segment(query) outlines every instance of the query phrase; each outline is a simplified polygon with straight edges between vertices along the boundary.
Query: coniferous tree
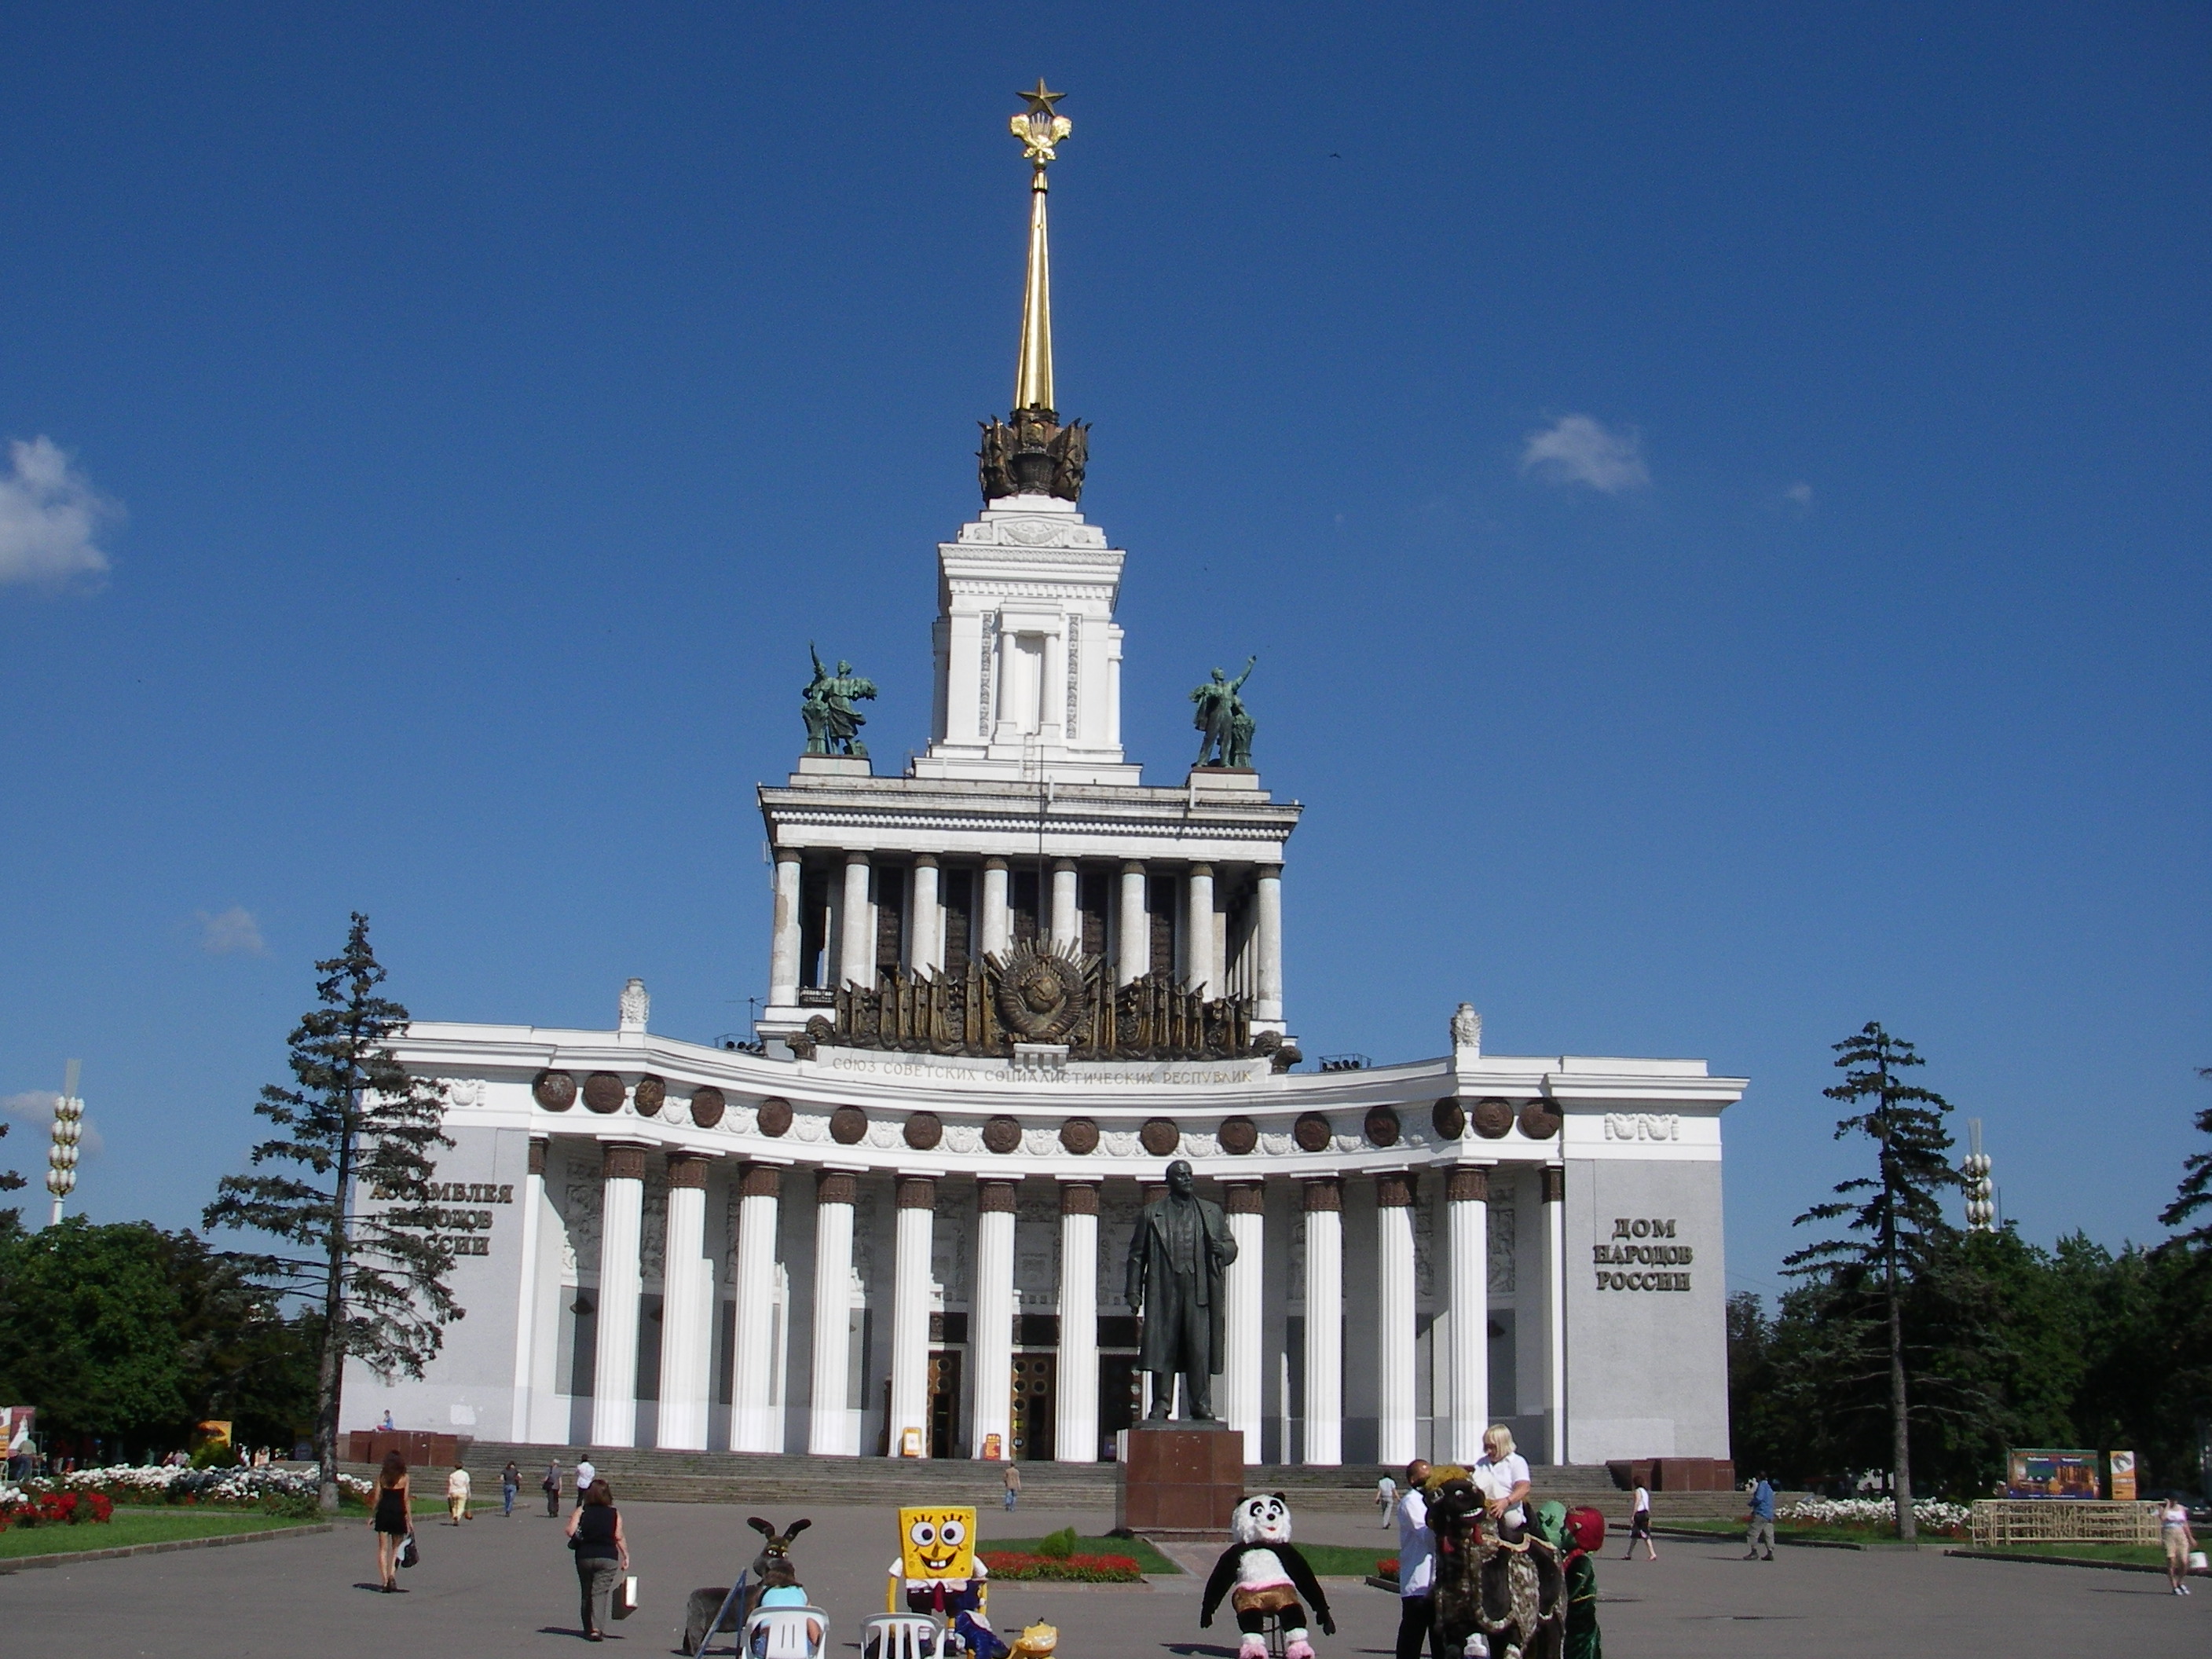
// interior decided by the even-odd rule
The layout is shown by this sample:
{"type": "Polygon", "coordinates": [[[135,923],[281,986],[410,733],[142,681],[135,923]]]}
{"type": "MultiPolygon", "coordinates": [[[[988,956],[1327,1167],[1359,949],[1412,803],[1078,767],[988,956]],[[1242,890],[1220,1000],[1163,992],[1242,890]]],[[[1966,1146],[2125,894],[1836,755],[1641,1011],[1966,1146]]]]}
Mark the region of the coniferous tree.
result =
{"type": "Polygon", "coordinates": [[[252,1148],[252,1162],[296,1164],[300,1173],[226,1176],[204,1215],[204,1224],[264,1232],[298,1248],[299,1253],[245,1255],[256,1279],[276,1295],[306,1300],[319,1313],[314,1437],[325,1507],[335,1507],[337,1429],[343,1358],[357,1357],[382,1374],[419,1376],[441,1345],[443,1325],[463,1316],[445,1281],[452,1258],[432,1232],[433,1149],[454,1144],[441,1133],[442,1091],[413,1079],[390,1053],[390,1041],[410,1020],[405,1007],[375,993],[386,975],[369,946],[367,918],[355,912],[344,952],[317,964],[319,1006],[304,1015],[291,1036],[289,1063],[296,1087],[265,1086],[255,1108],[280,1133],[252,1148]]]}
{"type": "MultiPolygon", "coordinates": [[[[0,1192],[18,1190],[26,1185],[25,1177],[16,1171],[0,1170],[0,1192]]],[[[20,1224],[21,1212],[19,1209],[12,1207],[0,1211],[0,1228],[12,1227],[20,1224]]],[[[5,1137],[12,1126],[0,1122],[0,1137],[5,1137]]]]}
{"type": "Polygon", "coordinates": [[[1808,1245],[1785,1258],[1785,1273],[1823,1283],[1852,1302],[1852,1291],[1872,1291],[1887,1339],[1892,1471],[1899,1538],[1911,1542],[1916,1536],[1911,1475],[1911,1402],[1905,1340],[1905,1290],[1952,1231],[1943,1214],[1942,1195],[1963,1182],[1947,1155],[1953,1144],[1942,1121],[1950,1103],[1936,1092],[1902,1082],[1899,1073],[1923,1064],[1911,1043],[1891,1037],[1878,1022],[1871,1022],[1835,1048],[1846,1079],[1822,1092],[1856,1109],[1837,1124],[1836,1139],[1863,1133],[1876,1144],[1878,1174],[1838,1183],[1836,1200],[1815,1206],[1796,1218],[1796,1224],[1843,1219],[1845,1235],[1808,1245]]]}

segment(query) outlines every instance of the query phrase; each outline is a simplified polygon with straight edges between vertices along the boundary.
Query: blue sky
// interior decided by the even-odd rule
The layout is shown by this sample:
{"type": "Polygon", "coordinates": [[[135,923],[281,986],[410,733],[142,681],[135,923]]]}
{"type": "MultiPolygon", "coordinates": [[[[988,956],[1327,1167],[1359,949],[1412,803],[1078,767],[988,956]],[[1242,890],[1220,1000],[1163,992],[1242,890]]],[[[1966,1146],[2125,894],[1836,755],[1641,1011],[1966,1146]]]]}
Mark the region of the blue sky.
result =
{"type": "MultiPolygon", "coordinates": [[[[1463,997],[1499,1052],[1700,1055],[1754,1082],[1727,1121],[1731,1281],[1771,1288],[1790,1220],[1856,1156],[1831,1145],[1826,1046],[1871,1018],[1923,1045],[1930,1083],[1985,1121],[2007,1210],[2031,1236],[2152,1237],[2207,1095],[2208,319],[2212,319],[2212,20],[2202,6],[1284,8],[147,7],[17,5],[0,74],[1,607],[0,1097],[33,1097],[79,1054],[100,1149],[82,1170],[84,1211],[189,1222],[252,1137],[249,1106],[353,907],[368,911],[396,993],[422,1016],[605,1026],[626,975],[649,981],[658,1030],[705,1040],[744,1026],[765,977],[767,890],[753,785],[788,769],[810,635],[882,684],[868,735],[890,761],[926,741],[933,544],[974,509],[973,424],[1009,398],[1026,197],[1006,118],[1041,71],[1076,123],[1053,193],[1060,401],[1095,424],[1087,511],[1128,550],[1125,731],[1153,781],[1175,781],[1193,746],[1185,692],[1214,663],[1261,657],[1249,691],[1267,783],[1309,804],[1286,878],[1291,1014],[1309,1051],[1431,1055],[1463,997]]],[[[20,1117],[0,1164],[36,1164],[41,1127],[20,1117]]]]}

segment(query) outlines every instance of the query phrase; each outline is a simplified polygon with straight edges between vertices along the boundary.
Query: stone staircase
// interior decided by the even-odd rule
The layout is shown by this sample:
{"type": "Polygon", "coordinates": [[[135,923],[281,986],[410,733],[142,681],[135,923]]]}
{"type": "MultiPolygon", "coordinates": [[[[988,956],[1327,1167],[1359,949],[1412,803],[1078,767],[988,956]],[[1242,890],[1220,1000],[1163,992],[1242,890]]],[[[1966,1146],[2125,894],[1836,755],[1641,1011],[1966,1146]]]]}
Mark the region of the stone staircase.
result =
{"type": "MultiPolygon", "coordinates": [[[[497,1497],[499,1472],[510,1458],[522,1469],[523,1502],[534,1504],[547,1462],[558,1457],[567,1483],[577,1462],[588,1455],[623,1501],[711,1503],[769,1510],[813,1504],[997,1504],[1002,1487],[1001,1465],[967,1460],[916,1460],[550,1446],[474,1441],[462,1453],[478,1498],[497,1497]]],[[[1328,1514],[1370,1513],[1381,1467],[1263,1465],[1248,1469],[1248,1490],[1285,1492],[1297,1509],[1328,1514]]],[[[1024,1505],[1033,1509],[1112,1511],[1117,1465],[1023,1462],[1024,1505]]],[[[1537,1498],[1601,1508],[1613,1524],[1625,1524],[1627,1499],[1602,1466],[1539,1466],[1532,1471],[1537,1498]]],[[[1661,1521],[1742,1515],[1745,1499],[1741,1492],[1653,1492],[1654,1518],[1661,1521]]],[[[349,1473],[372,1474],[369,1465],[346,1465],[349,1473]]]]}

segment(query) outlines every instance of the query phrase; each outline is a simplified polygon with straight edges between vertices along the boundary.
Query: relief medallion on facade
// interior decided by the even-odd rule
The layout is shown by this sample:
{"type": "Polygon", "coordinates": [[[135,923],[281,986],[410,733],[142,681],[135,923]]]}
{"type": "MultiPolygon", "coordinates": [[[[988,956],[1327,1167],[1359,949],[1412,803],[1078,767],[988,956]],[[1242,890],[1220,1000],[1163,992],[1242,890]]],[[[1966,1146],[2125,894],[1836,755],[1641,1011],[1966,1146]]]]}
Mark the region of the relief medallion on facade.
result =
{"type": "Polygon", "coordinates": [[[546,1109],[558,1112],[568,1110],[574,1102],[576,1089],[574,1078],[567,1072],[543,1071],[533,1079],[532,1094],[538,1105],[546,1109]]]}

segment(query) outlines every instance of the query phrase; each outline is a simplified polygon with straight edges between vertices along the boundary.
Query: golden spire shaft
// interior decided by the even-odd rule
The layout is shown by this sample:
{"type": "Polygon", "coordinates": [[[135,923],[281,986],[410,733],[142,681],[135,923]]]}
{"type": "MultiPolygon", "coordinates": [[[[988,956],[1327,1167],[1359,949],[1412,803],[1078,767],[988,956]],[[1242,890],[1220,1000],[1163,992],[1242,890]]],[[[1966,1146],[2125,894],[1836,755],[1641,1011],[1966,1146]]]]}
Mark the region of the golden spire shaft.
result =
{"type": "Polygon", "coordinates": [[[1013,409],[1057,409],[1054,398],[1048,222],[1048,187],[1045,165],[1039,161],[1033,172],[1027,275],[1013,409]]]}
{"type": "Polygon", "coordinates": [[[1011,118],[1011,131],[1023,143],[1024,158],[1032,163],[1030,226],[1024,312],[1013,409],[1054,410],[1052,357],[1047,201],[1047,166],[1056,158],[1055,146],[1072,133],[1072,122],[1054,112],[1054,105],[1064,94],[1049,91],[1041,77],[1035,90],[1017,94],[1028,102],[1029,109],[1011,118]]]}

